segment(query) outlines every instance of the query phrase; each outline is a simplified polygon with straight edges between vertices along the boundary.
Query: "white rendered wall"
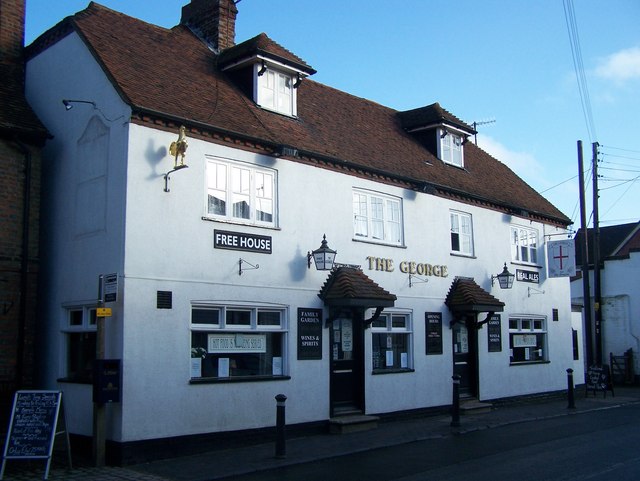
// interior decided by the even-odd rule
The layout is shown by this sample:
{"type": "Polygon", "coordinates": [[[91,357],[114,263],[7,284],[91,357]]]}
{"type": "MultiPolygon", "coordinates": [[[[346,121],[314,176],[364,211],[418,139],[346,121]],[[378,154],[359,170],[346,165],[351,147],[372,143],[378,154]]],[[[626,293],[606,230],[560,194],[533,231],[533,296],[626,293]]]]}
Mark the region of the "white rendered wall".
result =
{"type": "MultiPolygon", "coordinates": [[[[122,403],[108,407],[110,419],[109,437],[117,442],[273,426],[276,394],[286,394],[288,424],[325,420],[329,415],[329,330],[323,330],[323,360],[296,361],[296,319],[298,307],[322,308],[318,293],[328,274],[307,268],[306,253],[318,247],[323,235],[338,253],[337,262],[361,265],[365,273],[382,287],[397,296],[396,307],[413,313],[413,373],[371,375],[371,330],[365,331],[365,396],[367,413],[379,413],[450,404],[451,397],[452,347],[449,325],[451,314],[443,303],[455,276],[473,277],[479,285],[507,304],[502,315],[502,353],[487,353],[486,326],[478,333],[480,399],[488,399],[561,389],[566,385],[566,369],[572,365],[571,320],[568,279],[545,279],[544,245],[540,249],[540,285],[517,282],[510,291],[491,285],[491,276],[500,272],[505,261],[511,271],[537,268],[510,264],[509,228],[512,223],[538,229],[540,242],[554,230],[535,222],[287,160],[246,152],[189,137],[186,162],[190,168],[172,173],[166,193],[163,175],[174,166],[167,149],[178,134],[105,119],[90,106],[78,105],[66,113],[60,99],[73,98],[95,101],[112,119],[128,112],[77,37],[72,34],[30,62],[28,72],[28,91],[33,107],[56,137],[45,150],[50,162],[47,172],[53,216],[48,223],[49,280],[45,318],[50,346],[47,385],[52,387],[64,370],[60,331],[66,305],[95,299],[99,273],[119,273],[119,296],[107,325],[107,356],[123,360],[122,403]],[[291,380],[200,384],[190,384],[190,310],[193,301],[230,302],[285,306],[289,315],[285,367],[291,380]],[[203,220],[206,208],[205,169],[207,155],[271,167],[278,174],[278,229],[269,229],[203,220]],[[73,167],[78,165],[76,145],[94,115],[98,115],[109,129],[105,231],[76,238],[69,214],[77,203],[70,186],[77,184],[73,167]],[[353,236],[352,188],[356,187],[399,197],[403,205],[405,246],[397,247],[354,241],[353,236]],[[508,316],[512,314],[544,315],[547,319],[549,363],[521,366],[509,366],[508,316]],[[272,236],[273,252],[269,255],[213,249],[213,229],[272,236]],[[450,255],[449,208],[472,214],[475,252],[473,258],[450,255]],[[425,312],[443,312],[443,355],[425,355],[425,312]],[[429,276],[429,282],[409,285],[409,277],[398,269],[402,260],[447,266],[448,277],[429,276]],[[157,290],[173,292],[172,310],[155,309],[157,290]],[[393,261],[394,270],[384,271],[370,267],[368,256],[393,261]],[[261,268],[238,275],[239,257],[261,268]],[[59,65],[83,65],[82,76],[59,65]],[[553,308],[559,310],[559,322],[551,321],[553,308]],[[545,292],[530,295],[529,286],[545,292]]],[[[88,433],[87,417],[90,386],[74,386],[70,412],[83,413],[72,420],[75,432],[88,433]]]]}

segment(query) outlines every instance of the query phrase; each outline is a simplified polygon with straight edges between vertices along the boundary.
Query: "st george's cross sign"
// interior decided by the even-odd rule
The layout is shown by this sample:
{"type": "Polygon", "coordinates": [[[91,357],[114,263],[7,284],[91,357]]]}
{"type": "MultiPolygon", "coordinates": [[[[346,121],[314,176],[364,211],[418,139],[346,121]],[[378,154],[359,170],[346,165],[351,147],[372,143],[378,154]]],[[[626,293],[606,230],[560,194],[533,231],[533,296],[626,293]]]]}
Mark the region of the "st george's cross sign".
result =
{"type": "Polygon", "coordinates": [[[561,277],[574,276],[576,272],[575,251],[575,244],[573,240],[562,240],[558,241],[549,241],[547,244],[548,278],[561,277]]]}

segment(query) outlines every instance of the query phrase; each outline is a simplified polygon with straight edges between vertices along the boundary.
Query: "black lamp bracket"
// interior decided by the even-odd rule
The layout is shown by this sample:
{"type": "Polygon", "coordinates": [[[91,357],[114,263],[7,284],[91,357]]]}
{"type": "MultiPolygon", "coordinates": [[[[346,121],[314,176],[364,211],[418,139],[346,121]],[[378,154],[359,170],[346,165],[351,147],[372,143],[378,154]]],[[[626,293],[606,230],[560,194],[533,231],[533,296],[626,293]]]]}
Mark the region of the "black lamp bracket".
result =
{"type": "Polygon", "coordinates": [[[170,178],[170,174],[176,171],[186,168],[188,168],[188,165],[179,165],[174,168],[163,175],[165,183],[164,192],[168,192],[170,191],[168,187],[168,182],[170,178]]]}
{"type": "Polygon", "coordinates": [[[413,285],[413,284],[420,283],[428,283],[430,279],[424,278],[422,278],[418,276],[412,275],[414,274],[409,274],[409,285],[410,289],[413,285]]]}
{"type": "Polygon", "coordinates": [[[238,265],[238,275],[242,275],[243,271],[259,269],[259,265],[257,264],[254,265],[241,258],[239,258],[238,265]],[[249,266],[250,267],[244,267],[244,270],[243,268],[243,264],[245,264],[249,266]]]}

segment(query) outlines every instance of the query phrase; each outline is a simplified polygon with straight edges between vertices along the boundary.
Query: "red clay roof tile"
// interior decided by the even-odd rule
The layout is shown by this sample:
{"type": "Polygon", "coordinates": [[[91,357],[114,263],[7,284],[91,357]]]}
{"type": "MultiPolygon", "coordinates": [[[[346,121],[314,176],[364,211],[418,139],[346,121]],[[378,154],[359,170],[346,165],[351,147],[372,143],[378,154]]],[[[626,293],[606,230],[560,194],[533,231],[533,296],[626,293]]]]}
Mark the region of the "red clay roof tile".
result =
{"type": "MultiPolygon", "coordinates": [[[[424,107],[409,115],[307,79],[297,89],[298,118],[292,118],[261,109],[235,85],[217,66],[218,57],[184,26],[167,29],[145,23],[92,2],[88,8],[68,19],[102,66],[123,99],[136,109],[157,113],[161,117],[256,140],[265,143],[290,145],[300,151],[302,159],[329,158],[363,171],[373,172],[437,195],[451,196],[462,202],[472,202],[518,214],[523,211],[560,225],[568,225],[570,220],[507,167],[470,142],[464,145],[464,169],[445,164],[403,128],[402,116],[425,116],[424,107]]],[[[274,50],[277,44],[260,35],[248,41],[251,48],[262,46],[274,50]]],[[[35,42],[34,47],[48,45],[46,37],[56,37],[56,27],[35,42]]],[[[437,111],[449,121],[460,121],[440,107],[437,111]]],[[[278,54],[305,65],[301,60],[282,49],[278,54]]],[[[246,45],[241,44],[231,49],[245,50],[246,45]]],[[[38,49],[34,48],[31,54],[36,56],[38,49]]],[[[65,21],[58,28],[65,28],[65,21]]]]}

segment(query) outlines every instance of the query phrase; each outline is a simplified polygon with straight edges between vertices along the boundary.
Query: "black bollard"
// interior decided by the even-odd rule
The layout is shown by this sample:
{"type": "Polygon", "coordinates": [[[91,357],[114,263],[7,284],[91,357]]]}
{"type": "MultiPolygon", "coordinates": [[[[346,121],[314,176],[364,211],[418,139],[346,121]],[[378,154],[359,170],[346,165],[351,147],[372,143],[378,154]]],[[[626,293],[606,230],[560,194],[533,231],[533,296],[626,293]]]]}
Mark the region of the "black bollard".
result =
{"type": "Polygon", "coordinates": [[[456,374],[452,376],[453,382],[453,394],[452,407],[451,411],[452,419],[450,425],[452,427],[460,427],[460,413],[459,390],[461,376],[456,374]]]}
{"type": "Polygon", "coordinates": [[[567,371],[568,401],[568,409],[576,409],[574,398],[574,390],[573,373],[573,369],[570,368],[565,371],[567,371]]]}
{"type": "Polygon", "coordinates": [[[279,394],[275,396],[277,402],[276,425],[276,437],[275,458],[285,458],[286,456],[285,422],[285,402],[287,398],[284,394],[279,394]]]}

